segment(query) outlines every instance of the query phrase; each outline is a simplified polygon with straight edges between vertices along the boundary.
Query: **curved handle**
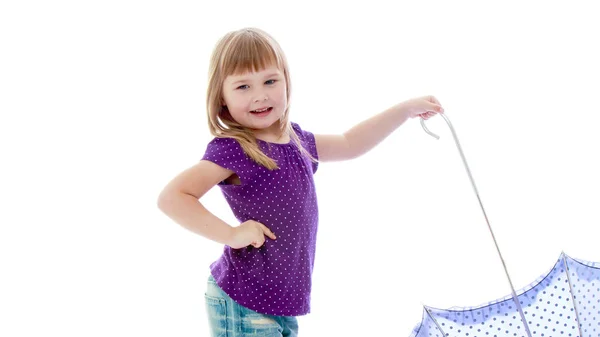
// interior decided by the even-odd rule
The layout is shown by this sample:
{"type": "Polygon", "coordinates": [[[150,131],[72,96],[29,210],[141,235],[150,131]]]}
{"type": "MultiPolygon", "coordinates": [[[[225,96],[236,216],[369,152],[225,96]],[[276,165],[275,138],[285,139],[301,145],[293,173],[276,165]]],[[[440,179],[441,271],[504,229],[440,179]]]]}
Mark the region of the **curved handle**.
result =
{"type": "MultiPolygon", "coordinates": [[[[425,120],[422,118],[421,117],[420,122],[422,127],[426,133],[439,140],[440,137],[429,130],[425,124],[425,120]]],[[[438,114],[443,117],[449,126],[453,134],[454,134],[454,130],[450,121],[446,115],[442,113],[443,114],[438,114]]]]}

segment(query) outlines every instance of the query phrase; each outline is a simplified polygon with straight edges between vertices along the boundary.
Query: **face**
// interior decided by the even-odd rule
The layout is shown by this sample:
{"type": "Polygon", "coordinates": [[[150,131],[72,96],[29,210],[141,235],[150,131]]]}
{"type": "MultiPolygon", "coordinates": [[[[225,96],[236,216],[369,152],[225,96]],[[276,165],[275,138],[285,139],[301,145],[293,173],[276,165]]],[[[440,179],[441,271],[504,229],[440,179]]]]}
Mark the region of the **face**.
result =
{"type": "Polygon", "coordinates": [[[230,114],[236,122],[248,128],[265,132],[272,132],[277,135],[279,128],[279,121],[287,107],[286,87],[285,78],[281,70],[274,66],[271,66],[257,72],[249,72],[241,74],[228,76],[223,83],[223,103],[228,109],[230,114]]]}

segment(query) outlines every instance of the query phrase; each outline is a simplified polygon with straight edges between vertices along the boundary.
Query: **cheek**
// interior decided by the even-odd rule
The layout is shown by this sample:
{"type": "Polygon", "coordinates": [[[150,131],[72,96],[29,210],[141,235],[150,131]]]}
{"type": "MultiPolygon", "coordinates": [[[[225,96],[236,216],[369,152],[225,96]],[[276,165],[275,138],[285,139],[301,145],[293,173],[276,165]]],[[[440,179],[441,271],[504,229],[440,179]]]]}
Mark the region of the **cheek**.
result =
{"type": "Polygon", "coordinates": [[[230,94],[228,95],[224,95],[224,102],[230,111],[235,110],[245,109],[247,107],[247,103],[245,99],[242,95],[230,94]]]}
{"type": "Polygon", "coordinates": [[[285,103],[287,100],[287,92],[285,87],[281,87],[283,88],[278,88],[276,95],[277,99],[282,103],[285,103]]]}

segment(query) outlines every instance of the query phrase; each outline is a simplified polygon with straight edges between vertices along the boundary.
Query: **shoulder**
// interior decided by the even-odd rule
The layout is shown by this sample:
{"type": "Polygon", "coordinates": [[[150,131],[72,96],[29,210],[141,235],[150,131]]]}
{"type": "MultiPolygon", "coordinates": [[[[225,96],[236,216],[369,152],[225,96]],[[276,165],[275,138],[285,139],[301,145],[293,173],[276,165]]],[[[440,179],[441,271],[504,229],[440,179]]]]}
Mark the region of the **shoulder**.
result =
{"type": "Polygon", "coordinates": [[[313,158],[312,164],[313,168],[313,174],[317,170],[319,154],[317,149],[315,136],[312,132],[302,129],[299,124],[292,122],[291,123],[292,128],[296,134],[297,134],[301,144],[304,148],[313,158]]]}
{"type": "Polygon", "coordinates": [[[227,137],[215,137],[206,145],[206,152],[216,152],[233,151],[242,150],[241,146],[238,141],[233,138],[227,137]]]}
{"type": "Polygon", "coordinates": [[[239,161],[245,159],[245,153],[239,142],[236,139],[228,137],[215,137],[207,144],[203,158],[211,160],[217,159],[223,161],[230,161],[234,160],[239,161]]]}
{"type": "Polygon", "coordinates": [[[240,144],[236,139],[227,137],[214,137],[208,144],[205,152],[201,159],[202,160],[212,162],[224,168],[234,172],[243,180],[247,178],[256,168],[256,164],[246,154],[240,144]]]}
{"type": "Polygon", "coordinates": [[[310,141],[314,137],[313,133],[303,129],[299,124],[294,122],[290,122],[291,126],[294,131],[299,137],[302,140],[306,140],[310,141]]]}
{"type": "Polygon", "coordinates": [[[234,146],[235,144],[239,144],[236,139],[229,137],[214,137],[208,144],[208,146],[234,146]]]}

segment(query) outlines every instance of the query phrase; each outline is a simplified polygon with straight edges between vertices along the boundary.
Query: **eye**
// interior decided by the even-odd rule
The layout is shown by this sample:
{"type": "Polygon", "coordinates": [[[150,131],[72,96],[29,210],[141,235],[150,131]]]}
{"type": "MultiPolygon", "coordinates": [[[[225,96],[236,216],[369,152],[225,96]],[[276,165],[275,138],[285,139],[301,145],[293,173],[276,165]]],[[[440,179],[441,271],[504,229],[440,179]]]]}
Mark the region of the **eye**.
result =
{"type": "Polygon", "coordinates": [[[271,79],[272,80],[267,80],[265,83],[265,84],[270,85],[274,84],[278,81],[277,80],[271,79]]]}
{"type": "Polygon", "coordinates": [[[247,85],[240,85],[242,86],[238,86],[236,89],[244,90],[250,87],[247,85]]]}

